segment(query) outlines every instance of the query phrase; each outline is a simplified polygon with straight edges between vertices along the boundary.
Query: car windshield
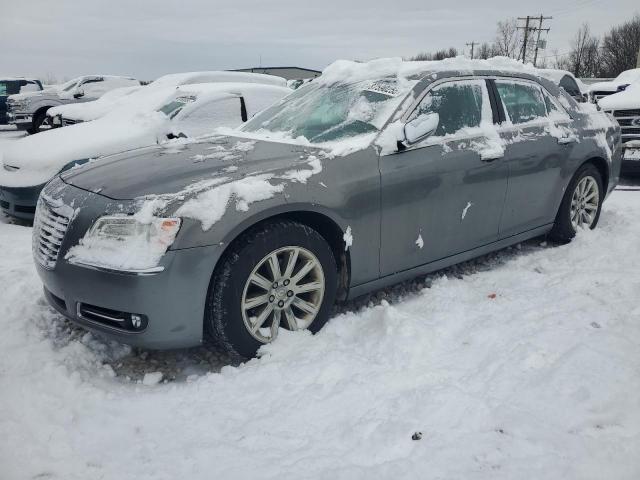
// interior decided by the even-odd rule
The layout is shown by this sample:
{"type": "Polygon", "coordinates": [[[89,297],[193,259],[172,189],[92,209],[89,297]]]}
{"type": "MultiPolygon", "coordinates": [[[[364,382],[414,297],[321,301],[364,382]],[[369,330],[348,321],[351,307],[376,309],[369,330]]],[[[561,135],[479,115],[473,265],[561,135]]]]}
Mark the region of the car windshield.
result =
{"type": "Polygon", "coordinates": [[[240,129],[247,132],[263,132],[282,133],[292,138],[303,137],[309,141],[319,143],[340,140],[358,135],[379,131],[400,101],[395,79],[379,79],[347,84],[325,85],[313,82],[297,90],[282,101],[257,115],[240,129]]]}
{"type": "Polygon", "coordinates": [[[158,109],[158,111],[163,113],[172,119],[189,103],[195,102],[197,96],[193,95],[182,95],[168,102],[158,109]]]}
{"type": "Polygon", "coordinates": [[[59,88],[60,90],[65,91],[69,91],[73,88],[75,87],[78,82],[78,79],[74,79],[62,84],[59,88]]]}

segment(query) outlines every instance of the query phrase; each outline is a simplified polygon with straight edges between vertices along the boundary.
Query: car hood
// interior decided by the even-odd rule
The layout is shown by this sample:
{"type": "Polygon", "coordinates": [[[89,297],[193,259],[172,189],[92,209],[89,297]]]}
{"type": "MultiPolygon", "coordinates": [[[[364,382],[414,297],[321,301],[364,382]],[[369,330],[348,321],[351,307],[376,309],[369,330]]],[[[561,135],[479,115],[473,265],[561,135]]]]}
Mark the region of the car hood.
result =
{"type": "Polygon", "coordinates": [[[640,82],[629,86],[625,90],[605,97],[599,100],[598,105],[604,110],[636,109],[640,108],[640,82]]]}
{"type": "Polygon", "coordinates": [[[319,152],[319,148],[286,143],[229,136],[215,136],[193,142],[179,140],[155,147],[119,155],[64,173],[61,178],[68,184],[118,200],[129,200],[152,195],[169,195],[192,190],[194,185],[236,179],[280,170],[295,169],[296,163],[305,164],[313,154],[319,152]]]}
{"type": "Polygon", "coordinates": [[[46,97],[51,98],[59,98],[59,92],[54,89],[45,89],[43,90],[35,91],[16,94],[10,95],[10,99],[13,101],[19,101],[26,100],[34,98],[42,98],[46,97]]]}
{"type": "Polygon", "coordinates": [[[612,92],[616,92],[619,85],[624,84],[617,81],[605,81],[603,82],[599,82],[589,85],[589,91],[592,92],[601,91],[612,92]]]}
{"type": "Polygon", "coordinates": [[[119,122],[112,119],[98,119],[94,121],[52,130],[23,138],[11,144],[2,156],[2,162],[5,167],[0,170],[0,185],[17,187],[38,185],[46,182],[71,162],[110,155],[156,144],[168,128],[169,122],[163,114],[135,118],[135,121],[119,122]]]}

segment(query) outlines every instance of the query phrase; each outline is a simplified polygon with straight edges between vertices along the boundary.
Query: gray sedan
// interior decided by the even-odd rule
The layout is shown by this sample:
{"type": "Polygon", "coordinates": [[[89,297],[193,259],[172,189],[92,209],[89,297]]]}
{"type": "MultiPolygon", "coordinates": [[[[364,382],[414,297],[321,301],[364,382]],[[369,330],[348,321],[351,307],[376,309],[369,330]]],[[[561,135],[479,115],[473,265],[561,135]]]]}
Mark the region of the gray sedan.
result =
{"type": "Polygon", "coordinates": [[[547,80],[515,71],[437,68],[437,64],[378,62],[371,65],[342,62],[279,103],[257,115],[237,131],[171,150],[153,147],[63,173],[48,184],[40,197],[33,233],[34,258],[50,305],[74,322],[119,341],[148,348],[173,348],[209,344],[223,349],[237,359],[249,358],[284,329],[318,331],[328,319],[333,303],[545,234],[559,241],[569,241],[579,229],[596,227],[604,199],[617,183],[620,166],[620,130],[606,115],[579,104],[547,80]]]}

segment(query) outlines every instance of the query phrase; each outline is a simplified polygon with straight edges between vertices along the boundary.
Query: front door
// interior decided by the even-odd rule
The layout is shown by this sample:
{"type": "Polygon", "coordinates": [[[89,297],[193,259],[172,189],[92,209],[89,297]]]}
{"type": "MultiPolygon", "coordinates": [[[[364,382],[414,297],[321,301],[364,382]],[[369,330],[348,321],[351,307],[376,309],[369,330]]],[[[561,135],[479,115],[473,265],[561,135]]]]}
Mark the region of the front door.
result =
{"type": "Polygon", "coordinates": [[[433,135],[401,151],[380,157],[381,185],[381,274],[384,276],[425,264],[496,241],[506,192],[508,170],[502,159],[503,150],[493,124],[493,113],[484,79],[452,80],[437,84],[423,98],[407,121],[432,112],[439,114],[439,124],[433,135]]]}

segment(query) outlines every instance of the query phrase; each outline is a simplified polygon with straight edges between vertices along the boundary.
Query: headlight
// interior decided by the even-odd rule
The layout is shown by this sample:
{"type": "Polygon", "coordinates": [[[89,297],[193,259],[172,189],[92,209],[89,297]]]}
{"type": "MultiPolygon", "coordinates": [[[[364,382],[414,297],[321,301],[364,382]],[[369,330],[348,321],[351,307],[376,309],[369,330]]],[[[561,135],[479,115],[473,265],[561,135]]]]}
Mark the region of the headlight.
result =
{"type": "Polygon", "coordinates": [[[71,248],[65,258],[72,263],[87,265],[121,271],[147,273],[161,271],[162,267],[158,266],[159,261],[174,241],[181,224],[180,218],[163,218],[153,217],[149,223],[144,223],[131,216],[116,215],[100,217],[82,239],[78,245],[71,248]]]}

